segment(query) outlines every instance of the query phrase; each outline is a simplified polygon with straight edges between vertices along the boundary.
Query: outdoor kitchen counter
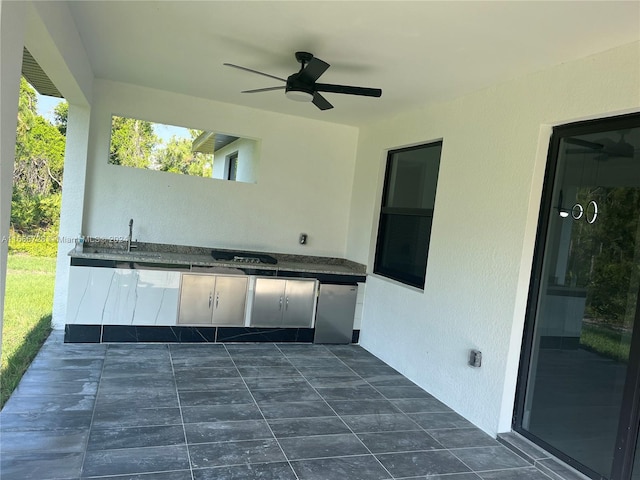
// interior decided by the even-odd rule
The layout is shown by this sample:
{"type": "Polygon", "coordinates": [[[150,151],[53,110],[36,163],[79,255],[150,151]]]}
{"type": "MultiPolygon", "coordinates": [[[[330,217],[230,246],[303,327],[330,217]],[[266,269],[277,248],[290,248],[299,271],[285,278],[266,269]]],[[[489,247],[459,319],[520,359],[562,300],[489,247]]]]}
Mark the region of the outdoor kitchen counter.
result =
{"type": "MultiPolygon", "coordinates": [[[[126,242],[111,243],[103,244],[86,243],[81,253],[75,250],[68,252],[73,266],[99,266],[117,268],[161,268],[165,265],[167,269],[178,268],[186,271],[220,273],[234,270],[238,273],[284,276],[290,274],[294,276],[307,274],[349,276],[357,277],[357,281],[363,281],[366,274],[366,266],[345,259],[329,257],[294,255],[264,252],[255,252],[258,255],[269,255],[277,260],[277,264],[265,263],[248,263],[231,260],[217,260],[212,257],[210,248],[135,242],[135,248],[128,252],[126,242]]],[[[223,250],[232,253],[237,253],[232,250],[223,250]]],[[[240,252],[246,255],[254,252],[240,252]]]]}
{"type": "MultiPolygon", "coordinates": [[[[69,251],[70,267],[67,312],[65,323],[65,342],[275,342],[312,342],[315,337],[315,310],[323,290],[344,288],[363,293],[362,284],[366,283],[366,269],[364,265],[338,258],[227,250],[159,244],[131,243],[132,251],[127,251],[127,242],[87,242],[81,251],[69,251]],[[301,304],[308,310],[293,309],[300,318],[289,324],[254,322],[255,293],[260,285],[275,284],[294,287],[311,285],[310,280],[315,280],[311,304],[306,296],[301,304]],[[241,304],[238,309],[244,312],[242,319],[233,317],[233,322],[204,308],[202,314],[195,320],[190,317],[181,317],[181,308],[185,283],[199,282],[216,289],[221,277],[225,286],[243,284],[240,294],[236,295],[227,287],[221,287],[241,304]],[[230,276],[245,277],[247,282],[229,280],[230,276]],[[262,262],[253,262],[258,257],[262,262]]],[[[201,297],[197,288],[186,296],[185,305],[206,305],[213,291],[201,297]]],[[[355,311],[348,315],[349,326],[356,325],[347,341],[357,342],[360,324],[355,322],[355,311]]]]}

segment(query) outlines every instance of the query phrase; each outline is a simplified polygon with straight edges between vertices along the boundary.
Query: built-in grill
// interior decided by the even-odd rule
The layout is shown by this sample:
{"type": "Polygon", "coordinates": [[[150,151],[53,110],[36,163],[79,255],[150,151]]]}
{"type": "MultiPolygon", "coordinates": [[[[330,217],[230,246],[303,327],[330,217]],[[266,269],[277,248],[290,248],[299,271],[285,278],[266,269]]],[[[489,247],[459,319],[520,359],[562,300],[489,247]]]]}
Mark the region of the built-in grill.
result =
{"type": "Polygon", "coordinates": [[[270,255],[253,252],[222,250],[212,250],[211,254],[214,259],[218,261],[230,261],[239,263],[256,264],[260,263],[271,264],[277,264],[277,259],[270,255]]]}
{"type": "Polygon", "coordinates": [[[260,258],[256,257],[239,256],[235,255],[232,260],[235,262],[248,263],[261,263],[261,262],[260,258]]]}

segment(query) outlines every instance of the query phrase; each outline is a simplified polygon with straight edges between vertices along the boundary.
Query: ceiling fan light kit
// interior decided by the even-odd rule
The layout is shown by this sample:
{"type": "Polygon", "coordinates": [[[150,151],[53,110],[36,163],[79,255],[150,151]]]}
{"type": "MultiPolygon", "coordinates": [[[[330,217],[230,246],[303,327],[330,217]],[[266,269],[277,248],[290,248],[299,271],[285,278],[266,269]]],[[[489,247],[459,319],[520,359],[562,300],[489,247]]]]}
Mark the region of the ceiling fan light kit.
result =
{"type": "Polygon", "coordinates": [[[290,99],[295,101],[304,102],[311,102],[313,99],[313,92],[307,91],[301,89],[285,88],[285,96],[290,99]]]}
{"type": "Polygon", "coordinates": [[[271,87],[242,91],[242,93],[257,93],[284,89],[286,97],[292,100],[302,102],[311,102],[321,110],[327,110],[333,108],[332,104],[318,92],[324,92],[373,97],[379,97],[383,94],[381,89],[341,85],[316,83],[317,79],[331,66],[308,52],[296,52],[295,57],[301,67],[299,71],[291,75],[286,79],[248,68],[224,62],[224,65],[264,76],[285,82],[285,86],[271,87]]]}
{"type": "Polygon", "coordinates": [[[292,90],[288,90],[284,93],[286,97],[292,100],[302,102],[311,102],[313,99],[313,94],[303,91],[292,90]]]}

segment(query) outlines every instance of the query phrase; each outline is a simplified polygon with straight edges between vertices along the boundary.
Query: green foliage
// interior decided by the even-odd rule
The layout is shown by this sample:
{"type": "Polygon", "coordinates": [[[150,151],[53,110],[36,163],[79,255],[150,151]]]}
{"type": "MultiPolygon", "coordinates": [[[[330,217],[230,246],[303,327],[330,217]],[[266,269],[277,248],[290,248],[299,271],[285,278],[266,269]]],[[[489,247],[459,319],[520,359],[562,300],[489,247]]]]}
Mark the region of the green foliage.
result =
{"type": "Polygon", "coordinates": [[[21,78],[17,127],[17,137],[19,138],[25,135],[32,126],[37,115],[36,110],[37,98],[35,89],[29,85],[27,81],[23,78],[21,78]]]}
{"type": "Polygon", "coordinates": [[[53,297],[55,274],[55,259],[30,257],[23,255],[9,255],[8,257],[2,342],[2,355],[0,365],[0,408],[3,406],[15,388],[51,330],[51,308],[53,297]]]}
{"type": "Polygon", "coordinates": [[[20,91],[12,197],[11,224],[12,229],[23,234],[33,234],[46,229],[56,232],[59,222],[61,194],[64,160],[65,138],[58,128],[36,113],[37,98],[35,90],[22,78],[20,91]]]}
{"type": "Polygon", "coordinates": [[[212,176],[212,155],[199,152],[192,152],[192,143],[203,131],[193,129],[189,129],[190,139],[173,136],[164,146],[162,141],[153,131],[154,124],[150,122],[129,118],[114,116],[112,120],[110,155],[109,163],[119,165],[188,175],[210,177],[212,176]]]}
{"type": "Polygon", "coordinates": [[[583,221],[574,223],[573,243],[570,256],[570,273],[577,286],[587,288],[589,293],[586,306],[586,312],[589,317],[611,325],[632,325],[635,312],[635,303],[640,285],[640,192],[637,188],[621,187],[587,187],[580,189],[576,199],[585,206],[591,200],[596,200],[599,206],[598,220],[591,224],[583,221]]]}
{"type": "MultiPolygon", "coordinates": [[[[10,253],[18,253],[27,254],[36,257],[41,257],[56,258],[59,245],[57,237],[52,236],[49,229],[41,232],[27,235],[19,235],[15,234],[10,236],[9,240],[8,247],[10,253]]],[[[67,250],[71,250],[71,245],[67,250]]]]}
{"type": "Polygon", "coordinates": [[[159,140],[153,131],[153,127],[150,122],[134,119],[114,116],[112,120],[112,126],[109,164],[128,166],[140,168],[149,168],[152,163],[152,155],[155,147],[159,140]]]}
{"type": "Polygon", "coordinates": [[[65,101],[58,104],[54,109],[54,115],[55,125],[58,129],[62,135],[66,136],[68,117],[68,112],[69,106],[68,102],[65,101]]]}
{"type": "Polygon", "coordinates": [[[593,325],[583,324],[580,340],[580,344],[585,348],[594,352],[604,357],[621,362],[627,362],[629,357],[630,345],[630,333],[600,325],[593,325]]]}
{"type": "MultiPolygon", "coordinates": [[[[192,151],[192,141],[187,139],[180,139],[173,136],[164,149],[159,151],[156,157],[157,170],[163,171],[190,175],[211,177],[212,167],[209,155],[192,151]]],[[[192,137],[195,131],[191,131],[192,137]]]]}

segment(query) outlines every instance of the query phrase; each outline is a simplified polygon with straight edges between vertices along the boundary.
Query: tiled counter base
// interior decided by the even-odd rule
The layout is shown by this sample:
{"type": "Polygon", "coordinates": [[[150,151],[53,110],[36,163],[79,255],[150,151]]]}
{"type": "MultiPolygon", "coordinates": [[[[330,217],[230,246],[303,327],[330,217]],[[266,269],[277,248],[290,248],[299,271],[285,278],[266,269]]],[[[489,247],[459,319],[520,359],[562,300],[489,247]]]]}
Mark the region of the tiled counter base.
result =
{"type": "Polygon", "coordinates": [[[64,344],[59,332],[53,333],[0,415],[1,452],[0,475],[3,480],[99,479],[126,480],[225,480],[230,479],[297,480],[375,480],[398,479],[469,480],[550,480],[547,476],[357,345],[329,346],[306,344],[64,344]]]}

